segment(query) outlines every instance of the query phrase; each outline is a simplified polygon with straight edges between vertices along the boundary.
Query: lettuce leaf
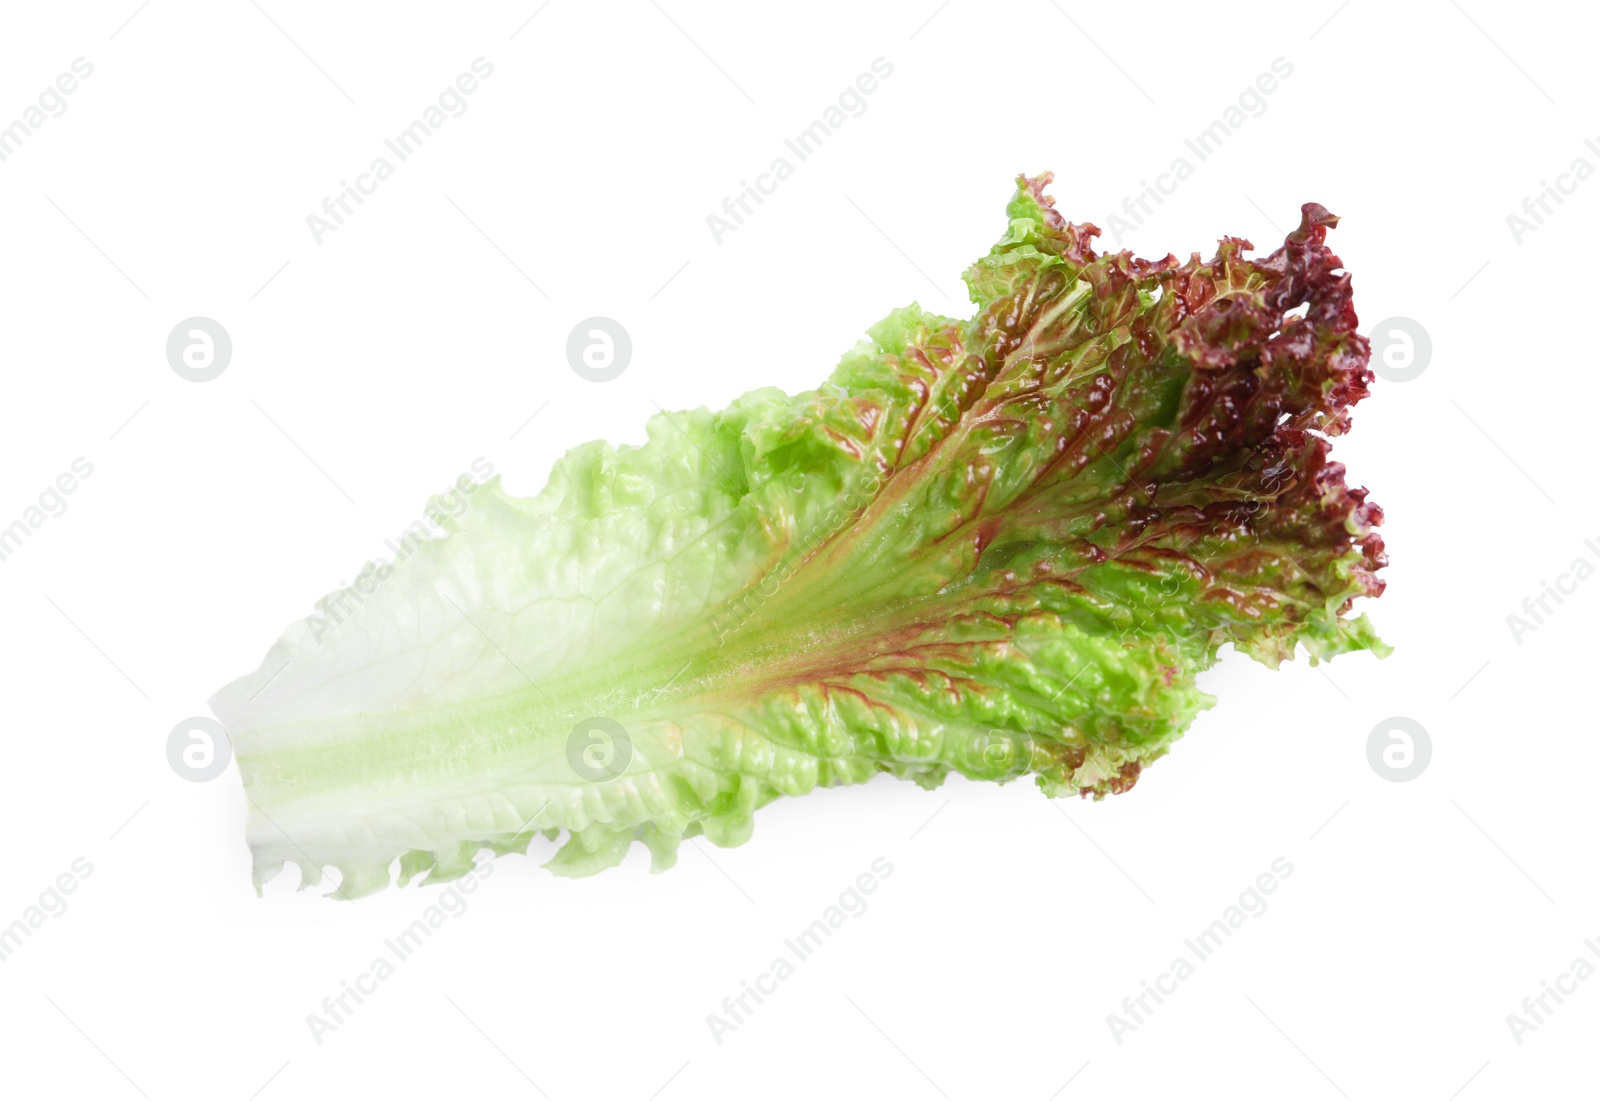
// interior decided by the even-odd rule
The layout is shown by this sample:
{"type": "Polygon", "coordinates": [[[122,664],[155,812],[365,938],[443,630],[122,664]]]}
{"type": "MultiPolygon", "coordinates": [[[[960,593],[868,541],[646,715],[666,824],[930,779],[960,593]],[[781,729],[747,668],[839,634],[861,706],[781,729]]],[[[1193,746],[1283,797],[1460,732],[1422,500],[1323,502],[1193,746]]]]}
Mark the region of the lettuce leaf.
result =
{"type": "Polygon", "coordinates": [[[1302,648],[1313,662],[1350,650],[1386,651],[1365,617],[1349,616],[1354,598],[1382,593],[1381,513],[1328,456],[1371,380],[1346,273],[1323,241],[1337,219],[1313,203],[1278,251],[1253,260],[1249,241],[1225,237],[1210,261],[1095,253],[1096,227],[1065,222],[1043,191],[1050,175],[1019,179],[1004,238],[965,275],[977,313],[965,322],[906,306],[876,324],[819,389],[795,395],[757,389],[723,409],[658,414],[642,447],[584,444],[561,459],[537,497],[511,497],[492,478],[441,537],[424,542],[371,591],[332,594],[322,605],[355,609],[335,632],[321,615],[293,624],[257,671],[223,688],[211,705],[231,736],[245,785],[257,888],[292,861],[308,886],[336,866],[345,898],[424,872],[432,882],[465,874],[479,850],[526,851],[535,832],[567,839],[548,866],[562,875],[585,875],[619,863],[637,839],[665,869],[686,836],[734,846],[750,837],[754,811],[776,798],[890,774],[933,788],[950,773],[1000,782],[1030,774],[1048,796],[1125,792],[1213,700],[1194,683],[1226,643],[1273,667],[1302,648]]]}

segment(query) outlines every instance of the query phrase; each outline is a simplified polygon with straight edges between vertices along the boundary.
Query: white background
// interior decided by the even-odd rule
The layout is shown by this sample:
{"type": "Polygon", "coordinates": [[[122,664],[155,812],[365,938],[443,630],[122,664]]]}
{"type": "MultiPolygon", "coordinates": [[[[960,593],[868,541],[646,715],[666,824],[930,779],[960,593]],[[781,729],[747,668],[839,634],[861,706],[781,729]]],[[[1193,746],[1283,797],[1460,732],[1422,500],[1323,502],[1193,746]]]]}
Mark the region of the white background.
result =
{"type": "Polygon", "coordinates": [[[0,168],[5,399],[0,402],[0,526],[13,521],[80,455],[94,472],[0,569],[6,714],[0,925],[11,922],[80,856],[94,871],[0,969],[1,1091],[12,1096],[207,1098],[383,1096],[1081,1098],[1518,1098],[1589,1090],[1600,981],[1586,982],[1518,1045],[1506,1020],[1599,937],[1592,662],[1600,581],[1587,581],[1519,644],[1505,620],[1600,537],[1593,497],[1593,255],[1600,180],[1588,180],[1520,244],[1505,219],[1600,137],[1591,73],[1596,26],[1569,5],[1455,3],[1282,5],[886,4],[490,3],[447,12],[435,5],[123,3],[7,6],[0,20],[0,123],[16,117],[79,56],[95,71],[0,168]],[[639,443],[654,408],[720,407],[749,387],[813,387],[866,326],[906,301],[965,316],[961,271],[1001,234],[1015,174],[1053,169],[1060,211],[1102,224],[1281,56],[1293,76],[1123,244],[1146,256],[1211,250],[1222,233],[1271,249],[1308,199],[1332,208],[1363,324],[1409,316],[1432,334],[1433,360],[1414,382],[1378,382],[1334,452],[1385,508],[1389,593],[1367,606],[1395,654],[1268,670],[1230,653],[1201,683],[1220,700],[1127,796],[1053,805],[1028,784],[921,789],[889,780],[772,805],[742,849],[687,846],[676,871],[652,878],[640,847],[621,869],[575,883],[508,856],[455,918],[319,1046],[305,1023],[438,893],[396,889],[350,904],[293,892],[293,870],[254,897],[236,771],[193,785],[167,767],[166,734],[366,560],[480,454],[519,492],[535,492],[555,456],[592,437],[639,443]],[[742,227],[716,244],[705,219],[880,56],[894,74],[742,227]],[[479,56],[495,70],[454,117],[320,245],[305,220],[479,56]],[[705,1022],[879,856],[894,867],[869,903],[720,1046],[705,1022]],[[1119,1045],[1106,1021],[1279,856],[1295,870],[1256,916],[1119,1045]],[[597,313],[623,322],[636,350],[623,376],[599,386],[570,371],[562,349],[575,322],[597,313]],[[195,314],[227,326],[235,356],[216,382],[181,381],[164,360],[167,332],[195,314]],[[1393,784],[1367,764],[1368,734],[1396,714],[1427,728],[1434,756],[1420,779],[1393,784]]]}

